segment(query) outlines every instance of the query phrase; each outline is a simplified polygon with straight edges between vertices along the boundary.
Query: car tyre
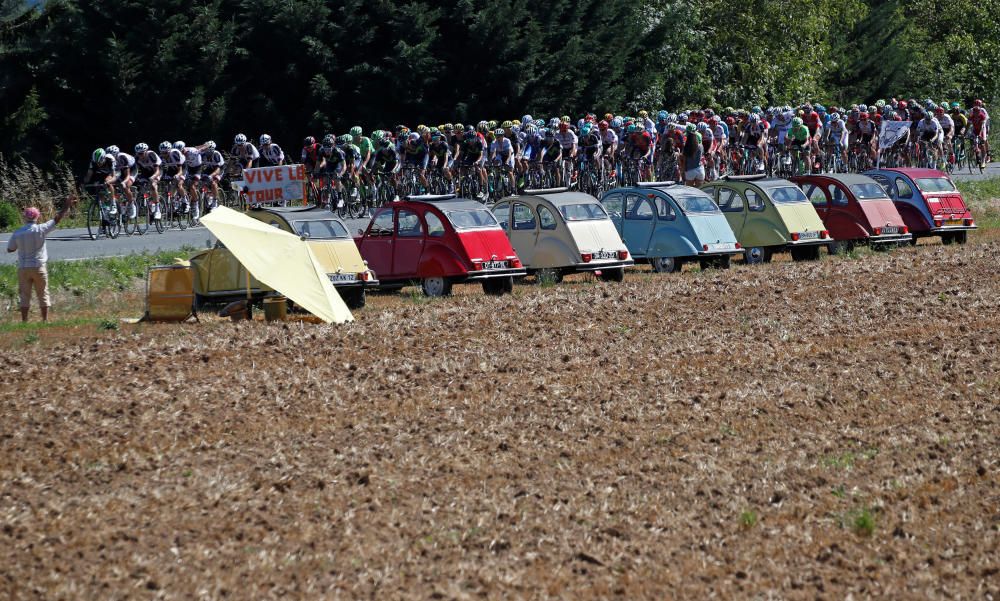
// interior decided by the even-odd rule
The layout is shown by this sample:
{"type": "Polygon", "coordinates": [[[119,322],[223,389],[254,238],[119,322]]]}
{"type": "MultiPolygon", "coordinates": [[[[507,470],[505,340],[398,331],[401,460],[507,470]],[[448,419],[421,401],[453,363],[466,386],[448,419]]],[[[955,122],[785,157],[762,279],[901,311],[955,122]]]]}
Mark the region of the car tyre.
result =
{"type": "Polygon", "coordinates": [[[945,233],[941,235],[942,245],[950,245],[955,242],[955,235],[951,233],[945,233]]]}
{"type": "Polygon", "coordinates": [[[545,269],[540,269],[535,272],[535,276],[537,284],[545,284],[543,283],[556,284],[561,283],[563,279],[563,275],[558,269],[552,268],[543,268],[545,269]]]}
{"type": "Polygon", "coordinates": [[[817,260],[820,255],[820,246],[808,246],[810,247],[796,248],[791,248],[791,256],[794,261],[808,261],[817,260]]]}
{"type": "Polygon", "coordinates": [[[753,265],[770,262],[771,258],[771,251],[765,247],[750,247],[745,249],[744,256],[744,262],[753,265]]]}
{"type": "Polygon", "coordinates": [[[962,245],[966,244],[968,240],[968,231],[962,231],[954,233],[954,238],[956,243],[962,245]]]}
{"type": "Polygon", "coordinates": [[[617,267],[619,268],[605,269],[601,270],[600,280],[607,282],[622,282],[624,279],[624,267],[617,267]]]}
{"type": "Polygon", "coordinates": [[[850,252],[854,249],[854,245],[853,241],[847,240],[837,240],[828,246],[828,254],[833,255],[843,255],[850,252]]]}
{"type": "Polygon", "coordinates": [[[679,272],[682,266],[682,262],[680,259],[673,257],[654,257],[650,262],[653,271],[657,273],[668,273],[679,272]]]}
{"type": "Polygon", "coordinates": [[[506,276],[508,277],[490,278],[482,281],[483,290],[485,294],[493,296],[500,296],[511,293],[513,289],[513,276],[506,276]]]}
{"type": "Polygon", "coordinates": [[[429,297],[441,297],[450,295],[452,290],[452,283],[447,277],[430,277],[422,280],[421,287],[424,294],[429,297]]]}
{"type": "Polygon", "coordinates": [[[358,310],[364,308],[366,301],[366,294],[364,288],[358,288],[346,290],[342,293],[343,300],[349,309],[354,310],[358,310]]]}

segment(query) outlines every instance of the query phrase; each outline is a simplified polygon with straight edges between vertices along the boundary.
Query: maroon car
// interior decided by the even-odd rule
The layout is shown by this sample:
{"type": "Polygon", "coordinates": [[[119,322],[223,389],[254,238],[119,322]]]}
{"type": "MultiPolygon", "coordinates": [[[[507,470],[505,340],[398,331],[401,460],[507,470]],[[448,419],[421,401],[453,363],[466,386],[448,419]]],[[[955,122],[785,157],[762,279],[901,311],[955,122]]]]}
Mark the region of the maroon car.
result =
{"type": "Polygon", "coordinates": [[[913,244],[920,237],[940,236],[943,244],[959,243],[963,244],[967,241],[968,231],[976,229],[974,219],[956,186],[947,174],[937,170],[913,168],[884,168],[865,172],[884,187],[914,237],[913,244]]]}
{"type": "Polygon", "coordinates": [[[854,174],[816,174],[788,178],[800,187],[812,203],[836,244],[829,247],[831,253],[849,250],[859,244],[867,244],[874,247],[904,244],[912,241],[912,236],[893,202],[877,182],[866,176],[854,174]]]}

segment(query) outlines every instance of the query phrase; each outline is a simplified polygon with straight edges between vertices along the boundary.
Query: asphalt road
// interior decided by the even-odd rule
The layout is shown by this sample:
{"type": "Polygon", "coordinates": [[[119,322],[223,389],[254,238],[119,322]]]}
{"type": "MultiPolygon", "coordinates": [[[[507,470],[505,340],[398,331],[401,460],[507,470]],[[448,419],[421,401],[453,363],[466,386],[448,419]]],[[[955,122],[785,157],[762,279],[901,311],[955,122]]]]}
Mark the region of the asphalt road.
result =
{"type": "MultiPolygon", "coordinates": [[[[197,227],[182,231],[169,230],[162,234],[158,234],[153,230],[142,236],[127,236],[123,234],[114,240],[103,239],[96,241],[90,241],[86,228],[61,229],[49,236],[48,250],[49,260],[75,260],[99,257],[121,256],[136,253],[178,249],[185,247],[205,248],[214,245],[216,239],[205,227],[197,227]]],[[[967,170],[954,175],[954,179],[962,181],[981,180],[1000,177],[1000,162],[995,162],[988,165],[983,173],[970,174],[967,170]]],[[[351,235],[356,235],[359,228],[367,227],[368,219],[352,219],[345,220],[351,235]]],[[[16,257],[16,253],[0,253],[0,264],[14,264],[16,257]]],[[[10,234],[4,232],[0,237],[0,242],[5,247],[10,234]]]]}

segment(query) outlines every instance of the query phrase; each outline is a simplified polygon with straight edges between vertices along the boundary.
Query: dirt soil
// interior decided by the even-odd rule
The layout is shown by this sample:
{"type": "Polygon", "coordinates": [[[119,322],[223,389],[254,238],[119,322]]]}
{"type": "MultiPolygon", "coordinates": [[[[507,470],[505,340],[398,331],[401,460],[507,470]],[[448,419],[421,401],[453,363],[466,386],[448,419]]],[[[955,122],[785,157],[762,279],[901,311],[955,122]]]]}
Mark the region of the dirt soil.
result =
{"type": "Polygon", "coordinates": [[[986,241],[962,247],[929,245],[854,258],[669,275],[630,274],[623,285],[584,280],[554,287],[516,286],[514,295],[491,299],[469,286],[450,299],[429,301],[407,295],[375,298],[347,327],[208,321],[191,326],[147,325],[4,346],[0,408],[0,599],[697,599],[1000,598],[1000,242],[986,241]]]}

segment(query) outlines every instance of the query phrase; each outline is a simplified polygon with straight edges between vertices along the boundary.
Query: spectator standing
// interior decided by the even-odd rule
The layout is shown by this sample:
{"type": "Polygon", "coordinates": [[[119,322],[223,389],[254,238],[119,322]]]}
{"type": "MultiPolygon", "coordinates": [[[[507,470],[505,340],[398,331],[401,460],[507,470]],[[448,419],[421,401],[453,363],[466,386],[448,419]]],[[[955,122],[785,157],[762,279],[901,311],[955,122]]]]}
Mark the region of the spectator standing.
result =
{"type": "Polygon", "coordinates": [[[71,197],[53,219],[38,225],[40,211],[34,207],[29,207],[24,210],[23,216],[25,224],[11,235],[7,248],[7,252],[18,252],[18,272],[20,309],[22,321],[27,322],[32,290],[37,294],[42,321],[47,321],[49,307],[51,303],[48,289],[46,237],[66,215],[70,208],[76,204],[76,199],[71,197]]]}

